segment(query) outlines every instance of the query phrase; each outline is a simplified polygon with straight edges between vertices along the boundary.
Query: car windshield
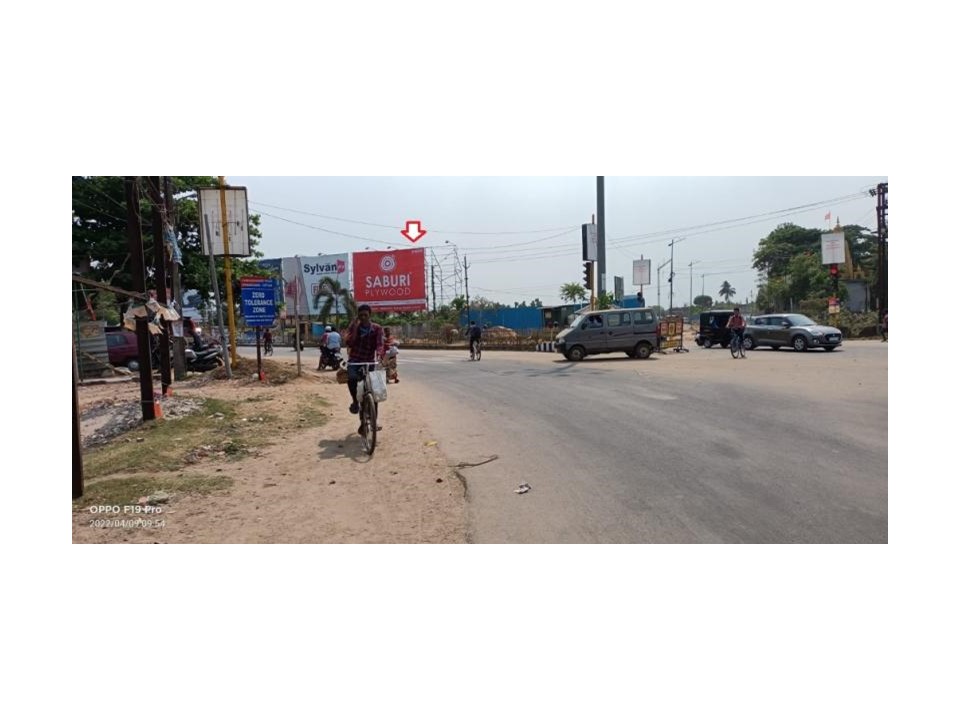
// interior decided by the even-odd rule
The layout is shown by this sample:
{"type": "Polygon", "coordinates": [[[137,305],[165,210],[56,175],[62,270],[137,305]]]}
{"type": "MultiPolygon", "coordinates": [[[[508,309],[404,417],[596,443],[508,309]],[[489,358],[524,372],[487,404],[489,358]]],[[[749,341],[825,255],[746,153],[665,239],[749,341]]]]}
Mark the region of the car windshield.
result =
{"type": "Polygon", "coordinates": [[[805,315],[797,314],[791,314],[784,317],[794,326],[812,326],[817,324],[817,323],[805,315]]]}

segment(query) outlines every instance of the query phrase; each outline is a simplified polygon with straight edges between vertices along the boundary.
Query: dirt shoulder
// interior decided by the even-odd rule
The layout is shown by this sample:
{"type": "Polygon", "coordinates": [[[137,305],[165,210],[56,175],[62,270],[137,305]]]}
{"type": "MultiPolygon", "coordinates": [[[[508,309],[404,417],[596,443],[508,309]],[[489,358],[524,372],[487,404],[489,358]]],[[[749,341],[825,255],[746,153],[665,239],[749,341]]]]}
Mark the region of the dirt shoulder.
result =
{"type": "MultiPolygon", "coordinates": [[[[135,422],[132,430],[110,438],[109,424],[123,422],[139,409],[139,386],[135,383],[87,386],[79,389],[85,441],[96,435],[95,442],[84,451],[85,468],[90,468],[85,497],[73,504],[73,538],[76,543],[452,543],[465,542],[464,488],[426,429],[425,415],[411,384],[390,384],[388,401],[381,405],[381,430],[373,458],[364,454],[355,417],[347,412],[347,387],[336,384],[333,374],[306,370],[303,377],[276,384],[262,383],[245,373],[230,381],[205,378],[176,384],[174,397],[163,400],[164,416],[153,428],[135,422]],[[98,503],[115,509],[91,513],[98,503]]],[[[268,380],[290,371],[268,362],[268,380]]]]}

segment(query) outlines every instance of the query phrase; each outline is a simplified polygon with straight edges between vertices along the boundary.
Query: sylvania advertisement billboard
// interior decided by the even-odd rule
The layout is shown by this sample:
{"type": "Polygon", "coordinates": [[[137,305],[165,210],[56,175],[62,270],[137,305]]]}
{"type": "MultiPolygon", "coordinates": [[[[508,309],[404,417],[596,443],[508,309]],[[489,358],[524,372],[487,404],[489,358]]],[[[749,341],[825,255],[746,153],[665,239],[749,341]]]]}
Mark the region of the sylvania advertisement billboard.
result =
{"type": "MultiPolygon", "coordinates": [[[[309,257],[302,256],[282,259],[282,275],[284,283],[286,311],[292,315],[295,307],[301,316],[317,314],[324,301],[321,297],[320,303],[315,302],[316,294],[325,278],[334,280],[343,288],[348,288],[348,254],[340,254],[309,257]]],[[[345,312],[341,302],[337,300],[331,312],[345,312]]]]}
{"type": "Polygon", "coordinates": [[[361,252],[352,254],[354,295],[357,304],[368,304],[376,312],[415,312],[427,309],[427,296],[425,276],[425,249],[414,249],[361,252]]]}

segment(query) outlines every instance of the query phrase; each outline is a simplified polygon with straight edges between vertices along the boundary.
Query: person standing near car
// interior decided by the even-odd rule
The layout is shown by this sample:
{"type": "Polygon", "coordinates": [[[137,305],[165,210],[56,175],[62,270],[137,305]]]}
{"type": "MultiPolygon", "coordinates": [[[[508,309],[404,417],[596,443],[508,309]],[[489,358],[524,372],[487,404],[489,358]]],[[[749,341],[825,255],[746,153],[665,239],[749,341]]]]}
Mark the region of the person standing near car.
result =
{"type": "Polygon", "coordinates": [[[378,356],[383,356],[384,334],[381,325],[371,322],[371,309],[368,304],[359,305],[357,317],[347,328],[343,341],[349,352],[348,379],[348,387],[351,399],[350,412],[356,415],[359,411],[359,405],[356,398],[356,392],[361,371],[359,366],[353,363],[368,363],[372,366],[376,361],[378,356]]]}

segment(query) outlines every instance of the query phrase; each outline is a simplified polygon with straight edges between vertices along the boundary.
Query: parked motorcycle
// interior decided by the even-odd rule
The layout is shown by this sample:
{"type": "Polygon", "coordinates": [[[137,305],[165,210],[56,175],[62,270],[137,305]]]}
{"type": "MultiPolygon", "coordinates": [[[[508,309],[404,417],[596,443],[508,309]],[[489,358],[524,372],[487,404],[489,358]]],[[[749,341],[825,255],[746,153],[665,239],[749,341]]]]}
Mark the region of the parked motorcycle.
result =
{"type": "Polygon", "coordinates": [[[189,348],[185,348],[186,368],[188,371],[201,372],[206,372],[224,365],[220,346],[213,346],[200,351],[189,348]]]}
{"type": "Polygon", "coordinates": [[[335,370],[339,369],[343,360],[339,349],[335,351],[325,347],[321,347],[321,352],[320,361],[318,366],[318,370],[330,369],[335,370]]]}

